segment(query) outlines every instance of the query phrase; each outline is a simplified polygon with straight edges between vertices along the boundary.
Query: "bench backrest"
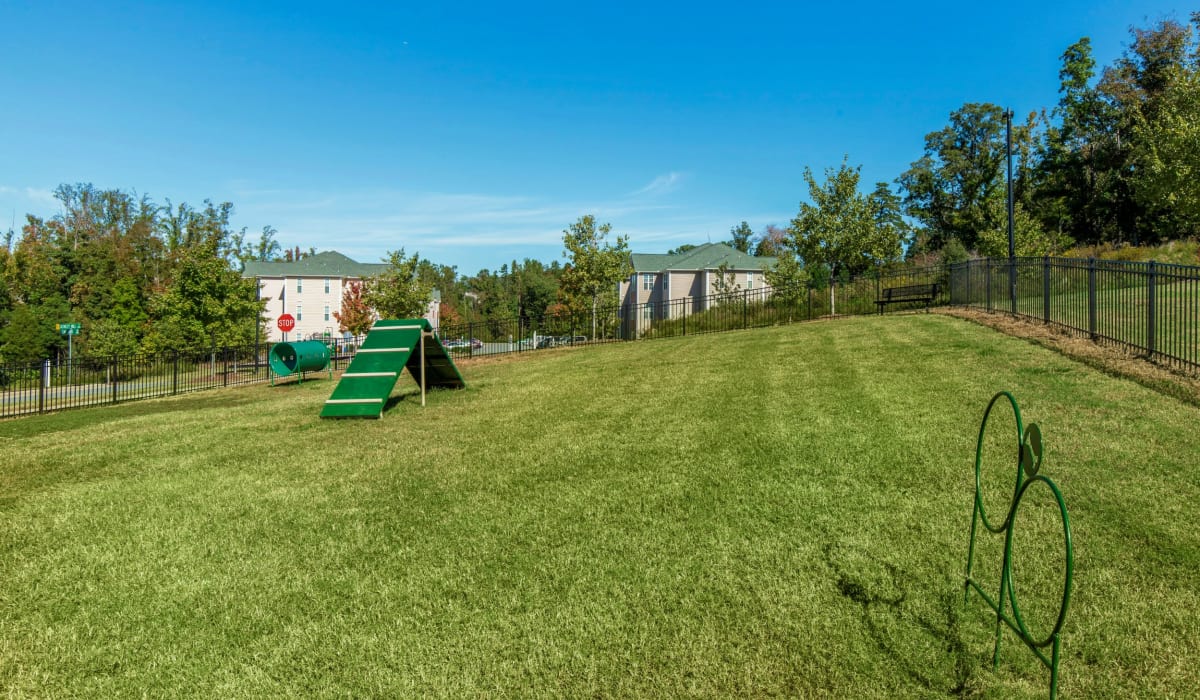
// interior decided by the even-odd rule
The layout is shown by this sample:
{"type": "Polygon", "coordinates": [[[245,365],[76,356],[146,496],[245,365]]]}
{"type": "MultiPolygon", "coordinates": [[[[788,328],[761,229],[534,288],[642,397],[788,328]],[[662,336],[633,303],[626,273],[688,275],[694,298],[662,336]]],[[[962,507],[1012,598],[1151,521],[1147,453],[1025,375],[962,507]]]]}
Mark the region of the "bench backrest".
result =
{"type": "Polygon", "coordinates": [[[910,299],[931,299],[937,295],[938,287],[937,283],[931,284],[911,285],[887,288],[883,290],[883,299],[887,301],[910,299]]]}

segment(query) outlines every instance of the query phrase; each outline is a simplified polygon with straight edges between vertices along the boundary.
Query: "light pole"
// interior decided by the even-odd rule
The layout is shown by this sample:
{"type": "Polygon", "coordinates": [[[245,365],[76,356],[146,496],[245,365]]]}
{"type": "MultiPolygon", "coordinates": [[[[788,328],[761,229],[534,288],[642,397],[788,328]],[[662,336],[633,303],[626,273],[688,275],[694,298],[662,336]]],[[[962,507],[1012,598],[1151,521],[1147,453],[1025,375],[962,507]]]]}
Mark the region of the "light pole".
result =
{"type": "Polygon", "coordinates": [[[1014,224],[1014,202],[1012,156],[1012,121],[1013,113],[1011,108],[1005,111],[1006,135],[1007,183],[1007,218],[1009,286],[1010,290],[1011,310],[1014,315],[1017,311],[1014,224]]]}

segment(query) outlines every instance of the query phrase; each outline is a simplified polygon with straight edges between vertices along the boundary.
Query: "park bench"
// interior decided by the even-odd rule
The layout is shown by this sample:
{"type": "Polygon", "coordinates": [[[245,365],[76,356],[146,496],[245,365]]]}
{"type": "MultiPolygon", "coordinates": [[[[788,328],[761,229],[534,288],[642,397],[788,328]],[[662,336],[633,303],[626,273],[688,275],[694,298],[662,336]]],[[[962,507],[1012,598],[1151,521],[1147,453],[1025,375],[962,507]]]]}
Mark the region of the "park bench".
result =
{"type": "Polygon", "coordinates": [[[939,287],[937,283],[930,284],[910,285],[886,288],[881,290],[880,298],[875,302],[878,306],[881,315],[885,305],[895,303],[901,303],[924,302],[927,311],[930,304],[937,296],[939,287]]]}

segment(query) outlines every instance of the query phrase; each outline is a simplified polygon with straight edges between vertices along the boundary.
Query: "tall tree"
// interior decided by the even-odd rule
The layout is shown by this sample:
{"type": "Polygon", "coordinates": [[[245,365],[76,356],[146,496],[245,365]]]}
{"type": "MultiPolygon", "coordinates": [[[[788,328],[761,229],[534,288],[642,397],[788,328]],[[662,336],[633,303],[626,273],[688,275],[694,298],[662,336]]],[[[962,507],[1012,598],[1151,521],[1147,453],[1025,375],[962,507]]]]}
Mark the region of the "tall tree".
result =
{"type": "Polygon", "coordinates": [[[768,225],[759,236],[754,248],[754,255],[760,257],[779,257],[788,254],[788,235],[786,229],[775,225],[768,225]]]}
{"type": "Polygon", "coordinates": [[[1060,99],[1051,116],[1054,120],[1045,131],[1039,145],[1039,167],[1035,170],[1032,184],[1035,213],[1047,230],[1067,235],[1076,240],[1090,243],[1121,238],[1115,205],[1121,187],[1119,137],[1117,130],[1117,112],[1092,84],[1095,72],[1090,40],[1084,37],[1064,51],[1060,73],[1060,99]]]}
{"type": "Polygon", "coordinates": [[[1145,214],[1141,220],[1147,239],[1181,238],[1200,234],[1200,40],[1200,11],[1192,14],[1192,27],[1165,22],[1152,32],[1135,32],[1134,51],[1138,58],[1128,70],[1138,77],[1141,98],[1132,115],[1133,196],[1145,214]]]}
{"type": "Polygon", "coordinates": [[[146,340],[148,350],[195,350],[212,347],[247,344],[253,340],[257,323],[266,302],[255,299],[254,281],[244,279],[218,251],[219,239],[213,236],[182,251],[174,277],[164,293],[154,299],[153,309],[156,320],[146,340]]]}
{"type": "Polygon", "coordinates": [[[750,249],[753,232],[748,223],[744,220],[736,226],[730,228],[731,239],[729,245],[739,251],[745,253],[749,253],[750,249]]]}
{"type": "Polygon", "coordinates": [[[1139,167],[1139,178],[1135,181],[1134,194],[1144,209],[1162,211],[1157,237],[1179,238],[1200,236],[1200,72],[1182,72],[1163,96],[1158,114],[1153,120],[1145,119],[1135,126],[1138,144],[1134,157],[1139,167]]]}
{"type": "Polygon", "coordinates": [[[1173,20],[1165,20],[1150,29],[1131,29],[1133,41],[1122,56],[1104,70],[1097,88],[1116,116],[1110,146],[1112,152],[1109,188],[1113,194],[1112,210],[1116,223],[1118,240],[1128,240],[1136,244],[1154,242],[1169,234],[1173,212],[1169,202],[1162,202],[1152,194],[1157,188],[1144,186],[1143,174],[1147,174],[1146,146],[1139,143],[1139,136],[1156,138],[1158,130],[1151,125],[1158,124],[1171,105],[1170,96],[1172,87],[1194,62],[1194,53],[1189,51],[1192,39],[1192,29],[1173,20]]]}
{"type": "MultiPolygon", "coordinates": [[[[991,229],[998,225],[988,201],[998,194],[1003,197],[1006,189],[1004,170],[1005,157],[1004,118],[1001,108],[992,104],[968,103],[951,114],[949,126],[925,136],[925,154],[897,179],[904,194],[905,212],[925,226],[920,238],[923,245],[932,250],[941,249],[950,238],[956,238],[969,248],[975,248],[981,231],[991,229]]],[[[1018,152],[1027,152],[1036,117],[1032,115],[1024,126],[1014,124],[1014,144],[1018,152]]]]}
{"type": "Polygon", "coordinates": [[[804,262],[806,269],[821,266],[828,268],[831,276],[830,293],[831,313],[836,313],[834,283],[840,274],[855,274],[899,258],[903,250],[904,236],[901,230],[887,221],[889,217],[880,210],[883,204],[878,196],[867,197],[859,192],[860,167],[851,167],[845,159],[840,168],[827,168],[825,183],[818,183],[810,168],[806,167],[804,173],[811,202],[802,203],[798,214],[789,227],[790,245],[804,262]]]}
{"type": "Polygon", "coordinates": [[[632,273],[632,267],[627,237],[618,235],[612,245],[606,240],[612,226],[607,223],[597,226],[594,217],[590,214],[581,217],[564,231],[564,253],[570,261],[561,276],[562,287],[568,306],[577,311],[590,307],[592,318],[592,335],[595,336],[597,309],[602,302],[616,303],[618,283],[632,273]]]}
{"type": "Polygon", "coordinates": [[[418,253],[406,258],[403,247],[397,251],[389,251],[384,261],[387,266],[381,274],[364,281],[363,299],[383,318],[390,319],[419,318],[424,316],[432,297],[432,286],[429,282],[422,280],[418,274],[420,261],[418,253]]]}

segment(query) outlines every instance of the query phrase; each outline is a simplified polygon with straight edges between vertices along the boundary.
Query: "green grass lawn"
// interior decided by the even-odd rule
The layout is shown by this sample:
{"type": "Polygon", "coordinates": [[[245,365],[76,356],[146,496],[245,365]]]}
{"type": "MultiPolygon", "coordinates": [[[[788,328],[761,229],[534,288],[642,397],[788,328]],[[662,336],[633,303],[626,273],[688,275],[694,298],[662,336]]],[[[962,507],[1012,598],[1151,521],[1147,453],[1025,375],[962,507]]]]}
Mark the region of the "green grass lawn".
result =
{"type": "MultiPolygon", "coordinates": [[[[999,671],[990,666],[994,619],[977,597],[962,605],[962,581],[971,511],[975,439],[984,407],[995,390],[1011,389],[1046,438],[1045,472],[1061,485],[1071,512],[1076,549],[1076,588],[1065,631],[1060,693],[1066,698],[1187,696],[1200,686],[1200,473],[1200,411],[1130,382],[1111,378],[1030,344],[954,318],[922,314],[852,319],[734,333],[574,349],[463,366],[467,391],[434,393],[423,410],[406,379],[382,420],[322,421],[317,416],[333,382],[251,387],[0,423],[0,694],[13,697],[250,696],[553,696],[1046,697],[1049,675],[1006,630],[999,671]]],[[[1036,632],[1056,615],[1063,555],[1048,499],[1034,495],[1018,523],[1015,587],[1036,632]]],[[[1005,506],[1012,481],[1012,419],[1001,416],[986,447],[985,499],[994,512],[1005,506]]],[[[982,543],[976,572],[998,583],[999,542],[982,543]]]]}

